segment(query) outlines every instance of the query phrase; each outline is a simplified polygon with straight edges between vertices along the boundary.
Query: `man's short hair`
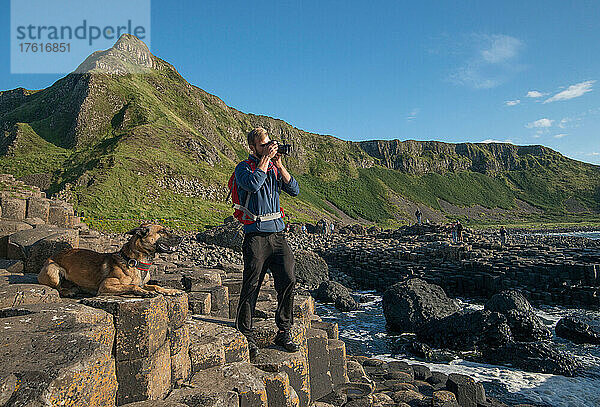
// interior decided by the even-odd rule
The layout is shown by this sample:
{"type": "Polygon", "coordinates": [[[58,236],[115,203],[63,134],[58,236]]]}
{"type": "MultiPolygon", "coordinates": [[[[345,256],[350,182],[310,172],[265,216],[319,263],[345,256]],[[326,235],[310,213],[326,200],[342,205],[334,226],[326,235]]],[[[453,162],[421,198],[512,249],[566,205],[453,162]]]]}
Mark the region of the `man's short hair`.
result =
{"type": "Polygon", "coordinates": [[[256,141],[261,139],[267,136],[268,134],[266,130],[264,128],[260,127],[256,127],[248,133],[247,137],[248,145],[254,145],[256,141]]]}

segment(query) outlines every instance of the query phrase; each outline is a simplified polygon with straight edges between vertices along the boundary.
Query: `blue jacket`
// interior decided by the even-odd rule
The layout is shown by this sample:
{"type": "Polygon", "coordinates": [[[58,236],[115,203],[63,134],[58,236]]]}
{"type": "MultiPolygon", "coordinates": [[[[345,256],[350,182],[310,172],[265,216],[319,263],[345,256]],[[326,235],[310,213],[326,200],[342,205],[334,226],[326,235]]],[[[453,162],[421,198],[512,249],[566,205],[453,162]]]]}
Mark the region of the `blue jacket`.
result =
{"type": "MultiPolygon", "coordinates": [[[[238,194],[241,204],[244,205],[246,201],[248,193],[252,193],[248,204],[248,208],[254,215],[262,215],[270,213],[275,213],[280,211],[279,195],[281,190],[294,197],[299,194],[299,184],[293,176],[287,184],[283,182],[281,174],[278,171],[278,179],[275,175],[275,172],[270,165],[267,173],[258,168],[259,159],[250,154],[249,160],[253,160],[256,165],[254,171],[252,171],[249,164],[244,161],[239,163],[235,169],[235,180],[238,186],[238,194]]],[[[272,220],[263,222],[259,220],[249,225],[244,225],[244,233],[255,232],[279,232],[283,230],[285,225],[282,218],[272,220]]]]}

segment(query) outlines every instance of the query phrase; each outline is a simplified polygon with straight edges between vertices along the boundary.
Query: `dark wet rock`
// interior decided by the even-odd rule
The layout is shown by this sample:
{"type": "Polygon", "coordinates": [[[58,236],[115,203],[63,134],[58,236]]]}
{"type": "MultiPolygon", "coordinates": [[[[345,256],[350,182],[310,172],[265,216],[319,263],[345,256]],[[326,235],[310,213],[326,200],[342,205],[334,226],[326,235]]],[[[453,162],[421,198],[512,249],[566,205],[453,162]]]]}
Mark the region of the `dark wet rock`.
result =
{"type": "Polygon", "coordinates": [[[458,350],[473,350],[481,346],[485,346],[498,347],[511,341],[511,332],[505,317],[501,314],[484,310],[461,312],[453,314],[439,320],[432,320],[421,327],[417,333],[418,340],[438,348],[444,348],[458,350]]]}
{"type": "Polygon", "coordinates": [[[532,312],[525,312],[517,310],[511,310],[504,314],[511,329],[513,337],[516,341],[533,341],[550,339],[552,336],[551,330],[545,325],[539,317],[532,312]]]}
{"type": "Polygon", "coordinates": [[[555,330],[557,336],[570,340],[576,343],[600,344],[600,319],[587,316],[571,316],[561,318],[556,325],[555,330]]]}
{"type": "Polygon", "coordinates": [[[349,400],[345,405],[344,403],[344,407],[372,407],[373,405],[373,398],[370,394],[369,396],[362,397],[351,400],[349,400]]]}
{"type": "Polygon", "coordinates": [[[519,310],[525,312],[534,312],[533,308],[529,302],[519,290],[506,290],[494,295],[485,303],[485,309],[494,312],[505,313],[511,310],[519,310]]]}
{"type": "Polygon", "coordinates": [[[432,398],[432,407],[459,407],[458,400],[457,402],[455,394],[449,391],[443,390],[438,390],[433,393],[432,398]]]}
{"type": "Polygon", "coordinates": [[[311,289],[316,288],[323,282],[329,280],[329,273],[327,263],[318,255],[312,251],[306,250],[294,250],[295,269],[294,270],[297,281],[303,285],[311,289]]]}
{"type": "Polygon", "coordinates": [[[418,341],[414,341],[407,345],[406,350],[411,353],[415,356],[424,359],[429,360],[433,359],[435,354],[433,349],[428,345],[418,341]]]}
{"type": "Polygon", "coordinates": [[[387,367],[387,363],[383,360],[374,358],[366,358],[362,363],[364,367],[387,367]]]}
{"type": "Polygon", "coordinates": [[[347,372],[349,380],[353,382],[356,381],[366,381],[366,373],[364,369],[360,363],[354,360],[348,360],[346,364],[347,368],[347,372]]]}
{"type": "Polygon", "coordinates": [[[484,348],[482,351],[483,356],[489,363],[509,365],[525,371],[564,375],[565,376],[575,376],[582,366],[573,355],[568,352],[558,349],[556,345],[548,341],[539,341],[537,342],[516,342],[510,343],[498,348],[484,348]]]}
{"type": "Polygon", "coordinates": [[[387,381],[405,382],[410,382],[414,379],[413,378],[409,373],[402,371],[389,371],[385,373],[384,377],[387,381]]]}
{"type": "Polygon", "coordinates": [[[225,219],[224,224],[207,230],[196,235],[196,241],[211,244],[232,249],[238,252],[241,252],[244,238],[243,225],[239,222],[231,217],[225,219]]]}
{"type": "Polygon", "coordinates": [[[429,368],[427,366],[421,365],[412,365],[412,367],[414,371],[414,376],[415,380],[419,380],[422,381],[426,380],[431,376],[431,372],[429,368]]]}
{"type": "MultiPolygon", "coordinates": [[[[510,407],[509,405],[502,402],[494,398],[487,396],[486,397],[486,402],[478,404],[478,407],[510,407]]],[[[533,405],[525,404],[516,404],[518,405],[513,405],[513,407],[534,407],[533,405]]]]}
{"type": "Polygon", "coordinates": [[[446,385],[448,390],[455,394],[457,400],[459,405],[465,407],[478,407],[478,403],[484,403],[486,400],[485,392],[482,384],[476,381],[472,378],[468,376],[460,374],[453,373],[448,376],[448,379],[446,385]]]}
{"type": "Polygon", "coordinates": [[[409,375],[411,379],[410,380],[410,381],[414,380],[414,370],[412,366],[406,362],[400,361],[389,361],[387,367],[388,365],[388,370],[391,372],[403,372],[409,375]]]}
{"type": "Polygon", "coordinates": [[[333,391],[332,392],[321,398],[315,403],[315,407],[336,406],[334,407],[343,406],[347,401],[347,395],[333,391]]]}
{"type": "Polygon", "coordinates": [[[373,401],[374,405],[381,406],[386,406],[394,405],[393,399],[390,396],[385,393],[377,393],[373,395],[373,401]]]}
{"type": "Polygon", "coordinates": [[[408,404],[412,406],[414,403],[425,399],[425,396],[417,391],[411,390],[402,390],[394,392],[391,396],[396,403],[404,403],[408,404]]]}
{"type": "Polygon", "coordinates": [[[433,386],[429,383],[425,381],[421,380],[415,380],[413,384],[417,387],[420,393],[424,395],[429,397],[433,396],[433,394],[435,390],[433,386]]]}
{"type": "Polygon", "coordinates": [[[533,341],[551,339],[551,332],[549,328],[545,326],[541,319],[536,315],[532,306],[522,293],[516,290],[506,290],[491,297],[484,306],[486,310],[503,314],[507,319],[508,325],[510,326],[513,337],[516,341],[533,341]]]}
{"type": "Polygon", "coordinates": [[[424,324],[432,320],[440,319],[459,311],[459,307],[455,301],[447,296],[442,288],[418,278],[413,278],[395,284],[386,291],[383,296],[383,307],[386,320],[389,327],[399,332],[415,332],[424,324]]]}
{"type": "Polygon", "coordinates": [[[437,389],[441,389],[445,388],[447,382],[448,376],[447,374],[441,372],[437,372],[433,371],[435,372],[431,372],[431,375],[426,381],[431,384],[437,389]]]}
{"type": "Polygon", "coordinates": [[[358,304],[351,295],[350,290],[341,284],[333,281],[325,281],[320,284],[318,289],[314,293],[314,297],[318,300],[327,303],[334,303],[336,308],[342,311],[351,311],[359,308],[358,304]]]}

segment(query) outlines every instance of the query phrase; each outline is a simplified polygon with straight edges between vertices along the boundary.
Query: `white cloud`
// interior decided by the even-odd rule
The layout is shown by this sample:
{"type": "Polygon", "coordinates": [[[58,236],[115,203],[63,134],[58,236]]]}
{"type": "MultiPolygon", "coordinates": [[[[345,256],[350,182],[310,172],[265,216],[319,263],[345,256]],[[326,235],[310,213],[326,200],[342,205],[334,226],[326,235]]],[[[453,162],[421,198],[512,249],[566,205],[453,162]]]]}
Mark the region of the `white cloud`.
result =
{"type": "Polygon", "coordinates": [[[529,91],[526,96],[526,97],[531,98],[538,98],[544,96],[544,94],[538,91],[534,91],[529,91]]]}
{"type": "Polygon", "coordinates": [[[512,143],[512,141],[511,139],[507,139],[503,141],[499,140],[491,139],[487,139],[480,142],[481,143],[486,143],[484,144],[495,143],[512,143]]]}
{"type": "Polygon", "coordinates": [[[574,98],[579,97],[588,92],[592,91],[592,85],[597,81],[593,80],[589,80],[570,86],[565,90],[558,93],[544,101],[544,103],[548,103],[561,100],[569,100],[574,98]]]}
{"type": "Polygon", "coordinates": [[[486,89],[493,88],[505,82],[516,72],[523,68],[516,62],[519,53],[525,45],[519,39],[506,35],[494,35],[474,34],[469,37],[467,47],[470,56],[468,56],[462,66],[458,67],[449,79],[455,83],[468,86],[477,89],[486,89]]]}
{"type": "Polygon", "coordinates": [[[406,118],[409,122],[410,121],[414,120],[417,116],[419,114],[420,110],[419,108],[414,108],[408,115],[406,118]]]}
{"type": "Polygon", "coordinates": [[[490,41],[489,48],[481,50],[481,55],[484,61],[493,64],[499,63],[514,58],[517,54],[522,45],[521,41],[513,37],[504,35],[495,35],[490,37],[490,41]]]}
{"type": "Polygon", "coordinates": [[[514,106],[520,103],[520,101],[521,100],[518,99],[514,100],[506,101],[505,104],[507,106],[514,106]]]}
{"type": "Polygon", "coordinates": [[[553,137],[558,139],[561,138],[565,137],[568,135],[566,134],[563,133],[555,135],[553,137]]]}
{"type": "Polygon", "coordinates": [[[551,127],[554,121],[555,120],[553,120],[547,118],[543,118],[529,123],[524,127],[531,128],[546,128],[551,127]]]}

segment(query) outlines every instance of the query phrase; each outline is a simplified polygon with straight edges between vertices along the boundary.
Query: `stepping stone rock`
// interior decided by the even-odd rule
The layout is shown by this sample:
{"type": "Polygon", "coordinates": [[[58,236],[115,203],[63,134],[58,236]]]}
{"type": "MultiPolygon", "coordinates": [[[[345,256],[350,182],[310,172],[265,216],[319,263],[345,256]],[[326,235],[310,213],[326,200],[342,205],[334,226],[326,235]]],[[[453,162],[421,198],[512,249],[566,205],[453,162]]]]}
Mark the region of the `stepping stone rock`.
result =
{"type": "Polygon", "coordinates": [[[115,357],[117,361],[138,359],[154,355],[164,344],[166,339],[168,322],[166,302],[163,295],[150,298],[119,296],[104,296],[82,299],[80,303],[101,309],[113,315],[116,333],[115,348],[115,357]]]}
{"type": "Polygon", "coordinates": [[[307,338],[308,358],[310,369],[310,382],[311,396],[315,399],[319,399],[333,391],[333,383],[329,367],[330,360],[327,335],[326,331],[309,328],[306,334],[307,338]]]}
{"type": "Polygon", "coordinates": [[[452,373],[448,376],[448,380],[446,386],[448,390],[455,394],[457,402],[462,407],[478,407],[478,403],[483,403],[486,401],[485,392],[482,384],[477,382],[471,377],[460,374],[452,373]]]}
{"type": "Polygon", "coordinates": [[[32,218],[37,218],[41,219],[44,224],[48,222],[49,211],[50,205],[50,200],[43,198],[36,198],[32,197],[27,200],[27,217],[32,218]]]}
{"type": "Polygon", "coordinates": [[[221,277],[218,271],[203,270],[205,271],[199,271],[185,272],[181,274],[183,274],[182,281],[183,285],[187,291],[195,291],[204,290],[213,287],[222,285],[221,277]]]}
{"type": "Polygon", "coordinates": [[[225,359],[226,363],[241,362],[249,362],[249,358],[248,345],[246,337],[238,331],[235,327],[234,321],[229,319],[212,317],[195,316],[187,322],[190,329],[190,339],[192,346],[197,340],[203,336],[209,336],[221,338],[225,355],[225,359]]]}
{"type": "Polygon", "coordinates": [[[329,339],[327,343],[329,355],[329,365],[331,378],[334,385],[345,383],[349,381],[347,370],[345,343],[343,341],[334,339],[329,339]]]}
{"type": "MultiPolygon", "coordinates": [[[[267,347],[273,345],[275,337],[278,331],[278,327],[275,323],[274,319],[269,319],[265,320],[261,320],[253,321],[254,337],[259,348],[267,347]]],[[[306,327],[304,324],[294,323],[290,331],[292,338],[300,347],[303,352],[307,355],[306,327]]]]}
{"type": "Polygon", "coordinates": [[[222,339],[208,335],[195,335],[191,341],[189,351],[192,371],[193,373],[213,367],[218,366],[223,366],[226,360],[225,355],[225,350],[222,339]]]}
{"type": "Polygon", "coordinates": [[[115,361],[111,356],[115,332],[111,315],[103,311],[74,303],[67,304],[53,303],[25,305],[14,308],[0,310],[0,328],[3,334],[0,338],[0,384],[0,399],[6,400],[6,405],[53,405],[79,405],[103,407],[116,404],[117,382],[115,371],[115,361]]]}
{"type": "Polygon", "coordinates": [[[208,292],[190,292],[188,295],[189,306],[189,310],[190,314],[197,315],[209,315],[211,311],[211,294],[208,292]]]}
{"type": "Polygon", "coordinates": [[[168,323],[169,329],[174,329],[179,328],[184,325],[188,315],[188,294],[182,291],[176,295],[163,296],[166,302],[167,310],[168,323]]]}
{"type": "Polygon", "coordinates": [[[119,405],[131,402],[145,400],[159,400],[164,398],[168,393],[171,387],[171,358],[169,350],[169,344],[164,342],[162,346],[153,354],[147,357],[143,357],[138,359],[117,361],[117,379],[119,384],[119,388],[117,396],[117,402],[119,405]]]}
{"type": "Polygon", "coordinates": [[[0,287],[0,308],[13,308],[21,305],[43,303],[54,303],[61,302],[61,299],[57,290],[47,286],[36,284],[13,284],[0,287]]]}
{"type": "Polygon", "coordinates": [[[168,401],[180,402],[188,405],[209,406],[238,406],[235,402],[239,399],[239,406],[256,407],[268,407],[268,402],[264,379],[261,371],[248,363],[237,362],[200,371],[194,374],[191,379],[189,385],[194,387],[189,389],[176,389],[167,397],[168,401]],[[188,400],[202,400],[202,404],[190,404],[188,400]]]}
{"type": "Polygon", "coordinates": [[[311,397],[311,392],[309,370],[309,365],[307,359],[301,352],[289,353],[273,347],[262,349],[257,357],[253,362],[253,365],[266,372],[276,373],[283,372],[287,374],[291,386],[295,391],[300,400],[300,406],[307,407],[311,397]]]}
{"type": "Polygon", "coordinates": [[[460,407],[457,400],[455,394],[449,391],[442,390],[438,390],[433,393],[432,407],[460,407]]]}
{"type": "Polygon", "coordinates": [[[3,196],[0,200],[0,205],[2,209],[2,216],[7,219],[14,220],[21,220],[25,219],[26,215],[26,208],[27,200],[20,198],[3,196]]]}
{"type": "Polygon", "coordinates": [[[333,322],[312,320],[311,323],[311,328],[320,329],[326,331],[328,339],[337,340],[339,339],[339,328],[337,323],[333,322]]]}

